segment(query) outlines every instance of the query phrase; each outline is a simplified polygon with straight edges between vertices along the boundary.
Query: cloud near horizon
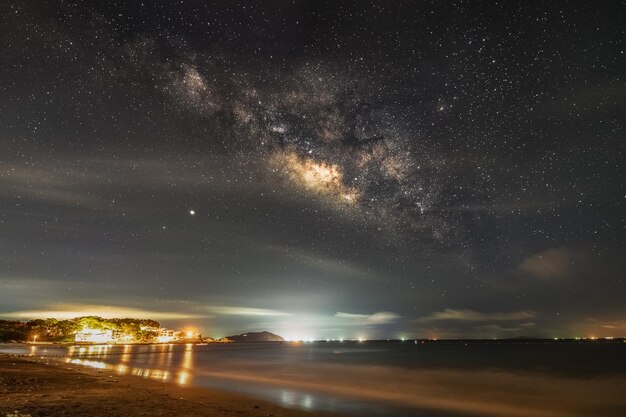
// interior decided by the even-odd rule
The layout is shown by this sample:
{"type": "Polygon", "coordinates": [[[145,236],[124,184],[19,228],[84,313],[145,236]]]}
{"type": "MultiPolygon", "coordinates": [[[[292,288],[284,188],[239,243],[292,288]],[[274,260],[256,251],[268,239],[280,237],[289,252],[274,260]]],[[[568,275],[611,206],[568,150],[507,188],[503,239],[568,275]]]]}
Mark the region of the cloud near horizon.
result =
{"type": "Polygon", "coordinates": [[[213,316],[205,314],[182,313],[144,310],[138,308],[113,306],[95,305],[63,304],[52,304],[45,306],[47,309],[33,310],[27,310],[7,312],[0,313],[0,317],[15,319],[45,319],[49,318],[64,319],[70,319],[85,316],[96,316],[104,318],[128,318],[162,320],[174,320],[187,319],[208,318],[213,316]]]}
{"type": "Polygon", "coordinates": [[[292,316],[292,314],[285,312],[271,309],[253,308],[237,306],[215,306],[209,307],[206,310],[212,313],[219,315],[251,316],[292,316]]]}
{"type": "Polygon", "coordinates": [[[23,310],[4,312],[0,312],[0,317],[19,319],[43,319],[48,318],[67,319],[84,316],[97,316],[105,318],[129,318],[163,320],[198,319],[203,318],[211,318],[217,315],[244,316],[291,316],[292,314],[276,310],[235,306],[213,306],[202,309],[192,306],[189,311],[178,312],[168,311],[149,310],[138,308],[122,306],[90,305],[58,303],[44,305],[42,309],[23,310]]]}
{"type": "Polygon", "coordinates": [[[570,275],[574,266],[576,256],[581,254],[575,251],[562,246],[557,248],[551,248],[544,251],[525,258],[519,265],[519,269],[533,276],[544,279],[563,279],[570,275]]]}
{"type": "Polygon", "coordinates": [[[492,321],[508,321],[527,320],[535,318],[539,315],[536,312],[529,310],[507,312],[483,313],[468,309],[451,309],[447,308],[440,312],[434,312],[427,316],[422,317],[417,320],[420,322],[442,321],[444,320],[459,321],[487,322],[492,321]]]}
{"type": "Polygon", "coordinates": [[[356,314],[341,312],[337,312],[334,316],[338,318],[343,318],[353,320],[359,324],[368,324],[375,325],[392,323],[401,318],[399,314],[393,312],[381,311],[369,315],[365,314],[356,314]]]}
{"type": "Polygon", "coordinates": [[[626,320],[619,319],[611,320],[603,320],[591,318],[588,318],[574,327],[583,336],[587,337],[591,336],[602,337],[619,337],[626,333],[626,320]]]}

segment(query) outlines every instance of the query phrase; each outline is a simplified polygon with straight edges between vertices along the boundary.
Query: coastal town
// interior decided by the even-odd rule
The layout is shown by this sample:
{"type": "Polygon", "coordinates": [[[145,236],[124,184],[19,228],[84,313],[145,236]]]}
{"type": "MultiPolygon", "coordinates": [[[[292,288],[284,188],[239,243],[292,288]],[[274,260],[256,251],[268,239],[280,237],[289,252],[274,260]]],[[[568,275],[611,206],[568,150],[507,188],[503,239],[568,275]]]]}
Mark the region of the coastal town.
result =
{"type": "Polygon", "coordinates": [[[63,320],[58,320],[53,318],[25,321],[16,321],[0,320],[0,342],[58,343],[113,344],[146,343],[229,343],[231,339],[206,337],[193,328],[173,329],[162,327],[159,322],[152,320],[127,318],[121,319],[108,319],[92,316],[86,316],[63,320]]]}
{"type": "Polygon", "coordinates": [[[0,320],[0,343],[62,344],[66,343],[79,344],[113,344],[198,343],[264,342],[278,342],[285,341],[282,337],[266,331],[245,333],[223,337],[211,337],[203,335],[195,328],[189,325],[185,326],[181,329],[164,328],[158,321],[147,319],[123,318],[105,318],[94,316],[83,316],[74,318],[62,320],[51,318],[26,321],[6,320],[0,320]]]}
{"type": "MultiPolygon", "coordinates": [[[[183,342],[187,343],[200,342],[229,342],[228,338],[216,339],[208,337],[203,337],[200,333],[190,330],[186,331],[164,328],[148,326],[141,326],[140,329],[144,332],[148,333],[148,337],[143,339],[145,343],[172,343],[183,342]]],[[[98,329],[85,327],[75,333],[74,342],[79,343],[131,343],[136,342],[133,334],[109,329],[98,329]]]]}

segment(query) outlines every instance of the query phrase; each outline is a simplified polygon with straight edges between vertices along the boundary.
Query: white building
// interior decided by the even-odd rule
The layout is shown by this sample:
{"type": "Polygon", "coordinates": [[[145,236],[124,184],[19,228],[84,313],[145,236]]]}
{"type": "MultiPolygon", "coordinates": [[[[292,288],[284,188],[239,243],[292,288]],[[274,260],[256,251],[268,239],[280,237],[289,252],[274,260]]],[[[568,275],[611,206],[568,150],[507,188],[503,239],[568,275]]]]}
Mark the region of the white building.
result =
{"type": "Polygon", "coordinates": [[[167,343],[176,341],[182,338],[183,334],[183,332],[173,330],[164,328],[160,329],[159,333],[156,339],[158,343],[167,343]]]}
{"type": "Polygon", "coordinates": [[[114,336],[112,330],[97,329],[84,328],[75,334],[75,342],[100,343],[108,343],[114,341],[114,336]]]}

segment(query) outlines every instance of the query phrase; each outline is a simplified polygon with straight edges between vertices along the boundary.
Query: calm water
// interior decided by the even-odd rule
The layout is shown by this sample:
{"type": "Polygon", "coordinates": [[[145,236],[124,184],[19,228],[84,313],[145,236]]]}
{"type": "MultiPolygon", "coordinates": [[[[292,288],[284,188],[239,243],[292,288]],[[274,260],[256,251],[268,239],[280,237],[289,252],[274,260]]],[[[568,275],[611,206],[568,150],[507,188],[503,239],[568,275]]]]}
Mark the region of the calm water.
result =
{"type": "Polygon", "coordinates": [[[534,394],[533,387],[545,384],[548,391],[556,380],[566,392],[570,383],[574,395],[580,384],[588,384],[581,388],[588,392],[606,379],[607,384],[626,380],[626,343],[463,343],[455,342],[419,343],[408,342],[335,342],[188,345],[44,346],[0,346],[0,352],[55,357],[62,361],[189,386],[216,387],[275,402],[286,407],[317,411],[329,411],[356,415],[437,416],[463,415],[464,411],[497,415],[498,407],[521,403],[529,395],[540,399],[553,394],[539,390],[534,394]],[[503,390],[497,401],[481,397],[483,390],[503,390]],[[474,385],[477,378],[486,385],[474,394],[465,387],[474,385]],[[525,391],[523,399],[517,391],[525,391]]]}

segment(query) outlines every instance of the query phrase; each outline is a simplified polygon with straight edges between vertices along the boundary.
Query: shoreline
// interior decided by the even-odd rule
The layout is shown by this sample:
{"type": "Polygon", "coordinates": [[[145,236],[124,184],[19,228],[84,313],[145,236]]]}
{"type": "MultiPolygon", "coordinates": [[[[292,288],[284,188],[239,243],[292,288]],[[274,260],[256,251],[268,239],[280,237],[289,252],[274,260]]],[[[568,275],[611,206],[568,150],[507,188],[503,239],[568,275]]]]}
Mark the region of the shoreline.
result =
{"type": "Polygon", "coordinates": [[[129,375],[120,375],[112,371],[87,368],[59,361],[52,358],[28,357],[0,353],[0,416],[15,415],[32,417],[41,416],[133,416],[137,415],[154,416],[201,416],[302,417],[320,416],[339,417],[338,414],[311,412],[285,408],[267,401],[259,400],[239,394],[211,388],[191,387],[182,387],[170,382],[162,382],[129,375]]]}
{"type": "MultiPolygon", "coordinates": [[[[614,366],[623,350],[613,348],[610,362],[596,360],[594,368],[601,372],[586,372],[584,367],[566,372],[575,360],[580,361],[587,357],[588,349],[578,350],[579,354],[552,368],[540,363],[530,367],[497,367],[498,363],[475,361],[476,367],[436,367],[400,368],[383,363],[352,363],[347,361],[303,363],[295,369],[290,362],[281,365],[252,354],[247,361],[216,355],[211,362],[196,370],[205,379],[203,384],[194,386],[188,379],[188,365],[183,365],[186,350],[179,350],[176,365],[163,372],[163,367],[148,369],[142,366],[152,361],[116,361],[112,364],[90,359],[88,355],[46,355],[45,349],[18,356],[13,352],[0,353],[0,417],[45,415],[54,416],[180,415],[185,416],[270,416],[274,417],[360,415],[466,416],[471,415],[489,417],[584,417],[595,415],[622,417],[625,404],[622,387],[626,379],[626,368],[614,366]],[[258,401],[254,390],[238,392],[245,385],[258,387],[261,393],[267,387],[280,387],[303,393],[321,394],[312,410],[313,401],[296,403],[282,396],[282,391],[258,401]],[[362,403],[357,408],[323,407],[323,395],[362,403]],[[151,407],[150,413],[142,412],[142,408],[151,407]],[[305,408],[287,409],[294,404],[305,408]],[[4,394],[10,394],[11,398],[3,398],[4,394]],[[25,405],[36,408],[21,409],[25,405]]],[[[470,355],[474,351],[464,345],[456,355],[470,355]]],[[[557,357],[549,354],[552,363],[557,357]]]]}

